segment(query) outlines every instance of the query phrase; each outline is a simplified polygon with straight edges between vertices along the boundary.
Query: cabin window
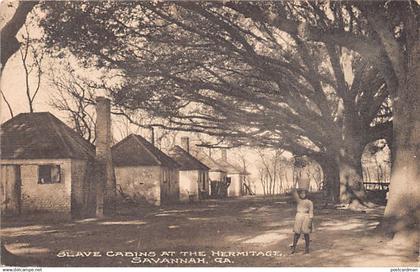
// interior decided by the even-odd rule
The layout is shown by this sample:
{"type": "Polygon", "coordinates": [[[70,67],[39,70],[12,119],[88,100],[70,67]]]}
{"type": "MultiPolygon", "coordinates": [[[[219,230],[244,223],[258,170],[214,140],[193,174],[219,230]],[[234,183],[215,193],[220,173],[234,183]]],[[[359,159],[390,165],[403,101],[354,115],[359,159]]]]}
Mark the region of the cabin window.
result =
{"type": "Polygon", "coordinates": [[[61,181],[61,172],[60,165],[39,165],[38,168],[38,184],[45,184],[60,183],[61,181]]]}

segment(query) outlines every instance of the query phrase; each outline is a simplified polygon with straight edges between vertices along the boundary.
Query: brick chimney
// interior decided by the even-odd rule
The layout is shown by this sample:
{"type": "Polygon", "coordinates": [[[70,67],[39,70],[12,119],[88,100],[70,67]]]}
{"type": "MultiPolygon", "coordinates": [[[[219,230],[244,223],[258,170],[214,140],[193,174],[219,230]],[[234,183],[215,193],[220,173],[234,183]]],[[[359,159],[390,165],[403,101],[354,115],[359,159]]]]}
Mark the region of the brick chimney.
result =
{"type": "Polygon", "coordinates": [[[116,183],[114,170],[112,162],[111,147],[111,142],[112,138],[111,131],[111,126],[110,99],[103,97],[97,97],[96,112],[97,117],[96,122],[96,153],[95,162],[96,186],[96,216],[101,217],[114,214],[116,207],[116,183]]]}
{"type": "Polygon", "coordinates": [[[189,153],[190,152],[189,137],[181,137],[181,147],[186,151],[189,153]]]}
{"type": "Polygon", "coordinates": [[[227,151],[224,147],[222,150],[221,148],[221,158],[223,161],[227,161],[227,151]]]}

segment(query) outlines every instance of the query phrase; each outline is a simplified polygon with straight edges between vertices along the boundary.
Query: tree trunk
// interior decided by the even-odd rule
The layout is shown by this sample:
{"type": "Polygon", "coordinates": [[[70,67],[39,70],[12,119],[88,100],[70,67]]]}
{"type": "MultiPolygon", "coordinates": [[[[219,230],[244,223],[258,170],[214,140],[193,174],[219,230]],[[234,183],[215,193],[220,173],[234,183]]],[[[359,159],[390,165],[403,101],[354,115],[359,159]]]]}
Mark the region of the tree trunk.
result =
{"type": "Polygon", "coordinates": [[[29,13],[38,2],[39,1],[20,1],[14,15],[4,26],[0,31],[1,33],[1,53],[2,51],[1,58],[1,70],[2,72],[9,58],[15,53],[16,53],[20,46],[18,40],[16,39],[16,35],[26,20],[26,18],[29,13]]]}
{"type": "Polygon", "coordinates": [[[361,159],[362,152],[359,150],[355,150],[351,151],[343,148],[337,156],[337,163],[339,167],[340,201],[342,203],[354,205],[363,204],[366,200],[366,194],[364,189],[363,182],[361,159]]]}
{"type": "Polygon", "coordinates": [[[385,217],[384,224],[389,232],[395,233],[394,241],[403,243],[407,245],[413,243],[418,246],[419,238],[418,233],[420,217],[420,107],[419,75],[420,71],[420,42],[417,40],[412,48],[408,58],[406,74],[404,78],[399,78],[399,83],[398,91],[393,98],[393,120],[394,124],[393,129],[394,138],[393,147],[394,157],[388,201],[385,211],[385,217]]]}
{"type": "Polygon", "coordinates": [[[362,155],[366,142],[367,135],[365,135],[366,128],[363,125],[359,120],[357,114],[353,109],[353,104],[350,100],[345,103],[345,109],[343,121],[342,140],[339,146],[336,146],[336,159],[339,167],[340,193],[340,203],[351,204],[350,208],[356,208],[366,202],[366,193],[363,184],[363,172],[361,160],[362,155]]]}
{"type": "Polygon", "coordinates": [[[325,188],[324,189],[326,193],[327,201],[333,203],[338,203],[340,194],[339,191],[339,182],[338,184],[339,178],[339,169],[337,164],[334,158],[326,158],[318,161],[322,169],[324,178],[324,184],[325,188]]]}
{"type": "Polygon", "coordinates": [[[356,208],[365,203],[366,201],[366,193],[364,189],[361,159],[362,153],[363,151],[362,144],[353,144],[352,147],[344,147],[336,148],[340,151],[336,151],[332,148],[328,153],[328,154],[317,160],[322,169],[324,177],[324,183],[328,201],[335,203],[342,202],[340,203],[350,204],[352,208],[356,208]]]}

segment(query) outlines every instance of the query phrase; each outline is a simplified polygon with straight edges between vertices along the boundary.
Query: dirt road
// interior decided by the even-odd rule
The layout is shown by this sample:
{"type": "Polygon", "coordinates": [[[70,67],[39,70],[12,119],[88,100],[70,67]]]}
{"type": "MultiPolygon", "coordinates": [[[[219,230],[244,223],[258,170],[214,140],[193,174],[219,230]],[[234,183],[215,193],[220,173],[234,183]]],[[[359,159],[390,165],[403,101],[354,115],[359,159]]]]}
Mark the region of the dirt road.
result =
{"type": "Polygon", "coordinates": [[[389,241],[374,231],[383,213],[383,207],[378,207],[364,213],[345,210],[315,209],[315,231],[311,236],[311,254],[303,254],[304,240],[299,241],[297,254],[289,254],[295,208],[287,197],[248,197],[239,199],[217,200],[159,208],[148,208],[136,206],[121,208],[118,216],[101,220],[92,219],[72,220],[42,215],[33,215],[29,217],[3,219],[1,233],[2,240],[8,250],[16,255],[14,259],[18,263],[46,266],[418,266],[418,252],[408,251],[403,247],[388,246],[389,241]]]}

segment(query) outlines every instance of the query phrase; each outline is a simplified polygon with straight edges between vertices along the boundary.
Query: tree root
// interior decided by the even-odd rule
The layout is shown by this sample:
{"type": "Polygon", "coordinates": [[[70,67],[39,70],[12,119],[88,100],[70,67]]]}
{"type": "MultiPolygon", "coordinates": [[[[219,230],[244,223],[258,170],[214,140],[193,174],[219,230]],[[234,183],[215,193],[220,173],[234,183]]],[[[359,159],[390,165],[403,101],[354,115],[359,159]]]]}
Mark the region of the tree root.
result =
{"type": "Polygon", "coordinates": [[[377,205],[371,202],[360,202],[359,200],[355,199],[349,203],[344,203],[336,204],[335,207],[337,209],[349,210],[353,211],[366,212],[371,209],[372,209],[377,206],[377,205]]]}

